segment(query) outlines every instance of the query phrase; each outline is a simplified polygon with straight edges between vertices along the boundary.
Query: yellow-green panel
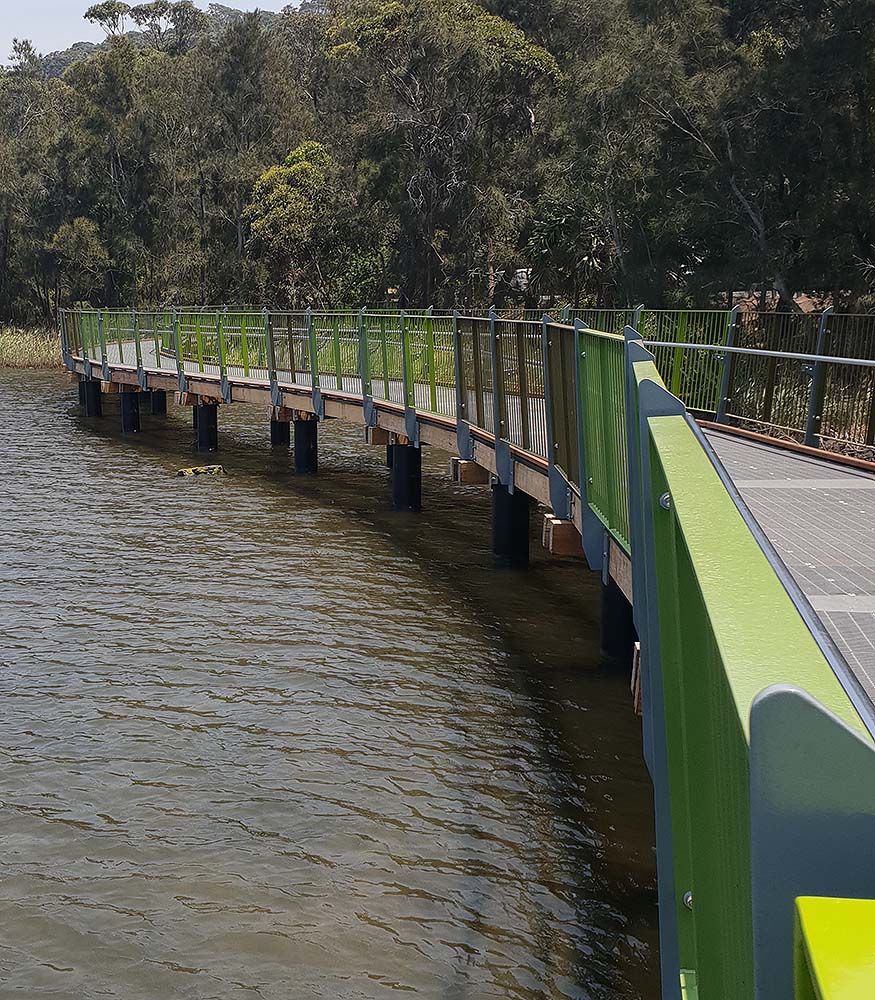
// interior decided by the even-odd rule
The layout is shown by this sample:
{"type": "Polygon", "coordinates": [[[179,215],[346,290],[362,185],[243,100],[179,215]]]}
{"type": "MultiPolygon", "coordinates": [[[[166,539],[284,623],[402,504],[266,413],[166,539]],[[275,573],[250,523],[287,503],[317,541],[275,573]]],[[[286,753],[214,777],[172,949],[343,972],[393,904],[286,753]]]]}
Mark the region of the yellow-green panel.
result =
{"type": "Polygon", "coordinates": [[[875,900],[813,897],[800,897],[796,903],[795,1000],[871,1000],[875,995],[875,900]]]}

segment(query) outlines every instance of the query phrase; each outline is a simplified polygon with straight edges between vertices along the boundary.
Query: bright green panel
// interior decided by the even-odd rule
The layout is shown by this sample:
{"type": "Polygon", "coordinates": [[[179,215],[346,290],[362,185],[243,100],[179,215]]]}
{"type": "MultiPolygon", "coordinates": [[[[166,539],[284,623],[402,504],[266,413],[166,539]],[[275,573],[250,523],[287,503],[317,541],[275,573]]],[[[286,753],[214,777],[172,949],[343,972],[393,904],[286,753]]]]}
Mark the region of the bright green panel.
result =
{"type": "Polygon", "coordinates": [[[875,900],[810,897],[800,897],[796,902],[795,1000],[871,1000],[875,995],[875,900]]]}
{"type": "Polygon", "coordinates": [[[629,528],[624,385],[625,377],[624,342],[623,337],[587,330],[579,333],[578,363],[580,367],[582,422],[587,481],[586,492],[588,503],[628,551],[629,528]]]}
{"type": "Polygon", "coordinates": [[[696,577],[726,670],[732,693],[747,736],[750,706],[756,694],[772,683],[795,683],[860,734],[867,735],[864,726],[769,563],[722,484],[714,468],[682,416],[652,418],[649,422],[650,432],[671,493],[671,507],[693,559],[696,577]]]}

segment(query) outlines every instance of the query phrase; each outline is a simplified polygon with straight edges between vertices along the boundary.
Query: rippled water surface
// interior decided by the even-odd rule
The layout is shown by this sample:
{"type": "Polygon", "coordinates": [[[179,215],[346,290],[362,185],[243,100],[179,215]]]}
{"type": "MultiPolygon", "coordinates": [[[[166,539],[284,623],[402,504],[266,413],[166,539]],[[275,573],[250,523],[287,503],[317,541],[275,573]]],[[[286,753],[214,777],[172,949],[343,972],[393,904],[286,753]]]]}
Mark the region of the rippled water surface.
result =
{"type": "Polygon", "coordinates": [[[334,421],[320,427],[320,477],[290,475],[288,457],[268,450],[267,410],[236,404],[219,412],[224,478],[176,479],[175,470],[192,462],[189,410],[143,420],[143,434],[122,439],[112,413],[97,422],[79,416],[75,388],[59,374],[0,372],[0,817],[0,997],[109,998],[380,998],[403,992],[426,998],[656,998],[658,990],[651,789],[640,757],[640,724],[631,713],[627,679],[598,661],[596,582],[578,563],[537,557],[528,573],[497,573],[490,567],[488,492],[448,482],[445,455],[426,450],[423,514],[390,514],[384,451],[361,444],[361,429],[334,421]]]}

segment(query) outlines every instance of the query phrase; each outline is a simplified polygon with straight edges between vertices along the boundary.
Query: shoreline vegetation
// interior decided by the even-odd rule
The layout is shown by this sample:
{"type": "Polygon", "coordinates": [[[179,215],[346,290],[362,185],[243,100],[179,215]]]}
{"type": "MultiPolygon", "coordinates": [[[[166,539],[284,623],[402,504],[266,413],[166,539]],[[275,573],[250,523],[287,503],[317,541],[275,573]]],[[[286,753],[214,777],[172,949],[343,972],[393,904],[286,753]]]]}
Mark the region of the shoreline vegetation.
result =
{"type": "Polygon", "coordinates": [[[57,333],[51,330],[0,326],[0,368],[23,369],[59,368],[63,364],[57,333]]]}

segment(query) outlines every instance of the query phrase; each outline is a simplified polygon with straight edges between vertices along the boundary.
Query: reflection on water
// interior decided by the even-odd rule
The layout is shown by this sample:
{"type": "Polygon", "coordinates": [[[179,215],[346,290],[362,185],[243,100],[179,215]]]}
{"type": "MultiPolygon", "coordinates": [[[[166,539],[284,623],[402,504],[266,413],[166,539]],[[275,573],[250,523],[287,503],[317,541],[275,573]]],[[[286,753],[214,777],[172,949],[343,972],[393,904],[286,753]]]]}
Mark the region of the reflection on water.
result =
{"type": "Polygon", "coordinates": [[[425,511],[420,515],[391,515],[383,450],[362,445],[360,429],[333,421],[320,428],[321,476],[302,480],[288,473],[288,458],[268,450],[267,410],[236,404],[219,412],[225,478],[176,479],[176,469],[191,462],[188,410],[144,422],[135,439],[118,437],[115,420],[87,421],[77,413],[75,388],[58,375],[0,373],[0,629],[0,731],[3,850],[0,889],[0,995],[63,998],[378,998],[402,991],[437,1000],[576,997],[655,998],[658,992],[650,787],[641,761],[639,725],[630,710],[627,680],[598,663],[596,585],[578,564],[539,558],[527,574],[497,574],[489,566],[488,493],[448,482],[443,454],[425,452],[425,511]]]}

